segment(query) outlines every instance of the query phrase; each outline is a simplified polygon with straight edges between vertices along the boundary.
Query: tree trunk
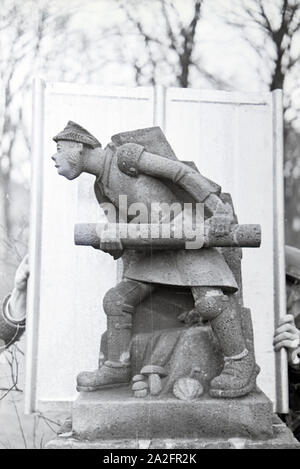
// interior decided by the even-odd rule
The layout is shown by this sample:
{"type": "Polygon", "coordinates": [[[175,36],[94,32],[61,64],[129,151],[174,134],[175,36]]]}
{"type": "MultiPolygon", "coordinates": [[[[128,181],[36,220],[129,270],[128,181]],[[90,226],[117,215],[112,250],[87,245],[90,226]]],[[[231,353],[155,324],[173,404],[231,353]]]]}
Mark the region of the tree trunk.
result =
{"type": "Polygon", "coordinates": [[[284,81],[284,75],[282,71],[281,65],[281,61],[277,61],[276,64],[275,69],[273,74],[272,79],[270,86],[270,90],[272,91],[278,89],[283,89],[284,81]]]}

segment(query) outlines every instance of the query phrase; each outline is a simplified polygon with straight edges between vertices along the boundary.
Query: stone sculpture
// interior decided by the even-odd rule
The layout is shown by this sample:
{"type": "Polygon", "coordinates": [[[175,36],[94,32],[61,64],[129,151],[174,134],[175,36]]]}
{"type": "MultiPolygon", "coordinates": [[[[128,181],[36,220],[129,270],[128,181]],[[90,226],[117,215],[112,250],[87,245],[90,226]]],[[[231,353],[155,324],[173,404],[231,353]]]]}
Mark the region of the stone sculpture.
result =
{"type": "Polygon", "coordinates": [[[81,372],[77,378],[77,390],[87,392],[128,385],[133,375],[139,374],[140,378],[134,377],[132,389],[136,397],[155,396],[172,391],[175,382],[178,395],[193,398],[203,393],[202,385],[207,386],[210,396],[216,398],[237,398],[250,393],[255,387],[259,368],[255,361],[250,313],[243,305],[240,264],[241,260],[241,246],[258,246],[260,241],[259,226],[238,226],[230,196],[222,193],[220,186],[201,175],[196,166],[178,160],[159,127],[136,130],[115,135],[104,150],[94,135],[70,120],[64,130],[54,137],[58,151],[52,158],[59,174],[70,180],[77,178],[83,171],[95,175],[95,194],[100,205],[107,209],[109,203],[118,210],[119,225],[134,222],[134,216],[120,207],[120,196],[126,196],[129,207],[141,202],[149,212],[153,203],[180,204],[203,204],[205,220],[204,246],[199,249],[185,249],[185,239],[139,239],[122,238],[108,228],[101,231],[92,225],[77,226],[75,232],[76,243],[91,245],[123,260],[124,270],[123,279],[105,295],[103,307],[107,317],[107,332],[102,340],[99,370],[81,372]],[[207,372],[201,377],[202,369],[193,374],[193,370],[201,359],[196,352],[194,361],[188,348],[193,341],[196,345],[193,350],[198,350],[208,338],[209,342],[212,376],[207,372]],[[151,313],[159,326],[146,339],[139,344],[137,339],[149,317],[145,316],[153,298],[151,313]],[[176,367],[182,356],[188,357],[180,371],[176,367]],[[202,380],[201,389],[193,383],[194,379],[202,380]],[[134,350],[139,352],[135,357],[131,347],[136,339],[134,350]],[[178,384],[177,380],[185,377],[190,379],[178,384]],[[165,320],[167,327],[161,326],[165,320]]]}

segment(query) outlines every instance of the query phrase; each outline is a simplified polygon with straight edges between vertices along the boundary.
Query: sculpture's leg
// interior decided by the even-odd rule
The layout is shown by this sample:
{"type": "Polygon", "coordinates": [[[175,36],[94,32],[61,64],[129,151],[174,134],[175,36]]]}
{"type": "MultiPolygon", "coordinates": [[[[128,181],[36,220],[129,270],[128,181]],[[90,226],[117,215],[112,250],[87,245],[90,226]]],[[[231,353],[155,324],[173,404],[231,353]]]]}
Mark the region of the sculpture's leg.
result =
{"type": "Polygon", "coordinates": [[[192,291],[195,301],[195,308],[203,318],[209,321],[214,332],[220,344],[224,357],[224,367],[220,375],[212,380],[210,386],[210,395],[214,397],[237,397],[242,396],[248,393],[255,387],[256,379],[259,369],[256,365],[253,351],[249,351],[246,346],[242,331],[239,315],[239,307],[236,301],[232,298],[223,293],[222,289],[202,287],[193,287],[192,291]]]}
{"type": "Polygon", "coordinates": [[[77,390],[82,391],[95,391],[103,388],[120,386],[129,382],[130,378],[130,349],[132,322],[132,315],[135,311],[135,307],[141,303],[147,296],[151,294],[155,287],[153,285],[130,280],[124,280],[115,287],[109,290],[106,294],[103,301],[103,307],[107,317],[107,359],[98,370],[91,372],[83,372],[78,375],[77,380],[77,390]]]}

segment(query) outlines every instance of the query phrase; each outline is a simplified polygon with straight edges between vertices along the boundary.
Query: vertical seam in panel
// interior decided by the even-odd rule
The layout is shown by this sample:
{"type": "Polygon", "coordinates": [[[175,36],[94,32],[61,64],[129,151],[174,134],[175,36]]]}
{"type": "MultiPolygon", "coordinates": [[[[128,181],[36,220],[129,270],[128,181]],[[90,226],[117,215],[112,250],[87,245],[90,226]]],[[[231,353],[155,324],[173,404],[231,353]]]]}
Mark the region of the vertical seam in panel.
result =
{"type": "MultiPolygon", "coordinates": [[[[284,245],[284,199],[283,164],[283,145],[282,98],[281,91],[276,90],[272,92],[273,128],[273,178],[274,183],[273,188],[273,209],[274,213],[273,222],[273,231],[274,241],[273,248],[274,272],[273,276],[274,280],[274,318],[275,322],[274,326],[276,327],[278,320],[286,314],[285,284],[284,245]]],[[[276,386],[276,412],[281,413],[288,413],[289,408],[288,397],[288,382],[287,359],[287,352],[282,348],[275,356],[276,364],[275,370],[276,386]]]]}
{"type": "Polygon", "coordinates": [[[35,79],[33,85],[33,104],[32,127],[31,192],[30,227],[29,256],[30,267],[31,273],[28,284],[27,313],[26,342],[26,352],[25,413],[33,413],[36,409],[36,404],[38,356],[38,338],[39,316],[40,294],[41,254],[40,250],[41,242],[42,212],[43,158],[41,157],[43,150],[44,110],[44,100],[45,84],[43,80],[39,79],[35,79]]]}
{"type": "Polygon", "coordinates": [[[158,126],[162,129],[164,133],[166,129],[166,88],[161,85],[160,85],[153,88],[154,97],[153,110],[153,125],[158,126]]]}

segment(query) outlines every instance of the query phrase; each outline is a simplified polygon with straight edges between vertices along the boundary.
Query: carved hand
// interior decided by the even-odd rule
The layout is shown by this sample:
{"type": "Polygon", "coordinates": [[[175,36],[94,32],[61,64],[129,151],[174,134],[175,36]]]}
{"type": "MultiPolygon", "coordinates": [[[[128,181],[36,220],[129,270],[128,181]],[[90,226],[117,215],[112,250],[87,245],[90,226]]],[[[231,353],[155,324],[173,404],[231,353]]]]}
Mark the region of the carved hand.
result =
{"type": "Polygon", "coordinates": [[[216,236],[221,235],[226,235],[230,233],[232,222],[232,218],[226,215],[214,215],[206,221],[206,223],[209,227],[211,232],[211,234],[215,234],[216,236]]]}
{"type": "Polygon", "coordinates": [[[112,255],[115,260],[119,259],[122,256],[123,252],[123,248],[122,243],[120,239],[116,233],[112,232],[109,230],[104,230],[101,236],[100,245],[100,249],[103,251],[112,255]]]}
{"type": "Polygon", "coordinates": [[[199,313],[196,309],[193,309],[187,312],[181,313],[178,317],[179,320],[186,323],[189,326],[191,326],[195,324],[202,325],[203,323],[203,321],[199,313]]]}
{"type": "Polygon", "coordinates": [[[220,200],[214,212],[212,217],[209,218],[206,222],[210,229],[211,234],[218,235],[229,235],[231,228],[231,226],[234,222],[234,216],[232,208],[228,203],[222,204],[220,200]]]}

